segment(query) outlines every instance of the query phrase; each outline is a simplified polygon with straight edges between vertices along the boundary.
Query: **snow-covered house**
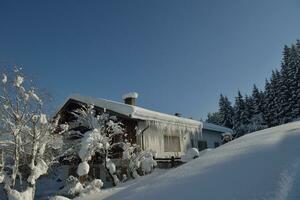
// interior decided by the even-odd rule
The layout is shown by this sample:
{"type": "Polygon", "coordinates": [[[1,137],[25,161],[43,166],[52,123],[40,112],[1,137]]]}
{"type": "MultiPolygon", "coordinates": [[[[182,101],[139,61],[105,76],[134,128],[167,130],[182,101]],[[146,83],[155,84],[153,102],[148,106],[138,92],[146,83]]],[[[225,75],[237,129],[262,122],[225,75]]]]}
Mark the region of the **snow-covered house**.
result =
{"type": "MultiPolygon", "coordinates": [[[[223,127],[186,118],[154,111],[137,106],[136,105],[137,93],[130,93],[123,96],[124,103],[98,98],[94,98],[77,95],[71,95],[57,113],[61,115],[60,123],[68,123],[74,119],[71,112],[83,104],[93,104],[95,108],[98,112],[106,112],[117,117],[125,126],[126,132],[129,136],[131,142],[140,145],[144,149],[151,149],[157,153],[156,158],[164,158],[179,157],[186,152],[187,149],[194,147],[201,149],[208,148],[213,148],[221,144],[222,138],[222,133],[227,132],[231,132],[231,130],[223,127]]],[[[84,127],[81,127],[81,131],[84,132],[84,127]]]]}

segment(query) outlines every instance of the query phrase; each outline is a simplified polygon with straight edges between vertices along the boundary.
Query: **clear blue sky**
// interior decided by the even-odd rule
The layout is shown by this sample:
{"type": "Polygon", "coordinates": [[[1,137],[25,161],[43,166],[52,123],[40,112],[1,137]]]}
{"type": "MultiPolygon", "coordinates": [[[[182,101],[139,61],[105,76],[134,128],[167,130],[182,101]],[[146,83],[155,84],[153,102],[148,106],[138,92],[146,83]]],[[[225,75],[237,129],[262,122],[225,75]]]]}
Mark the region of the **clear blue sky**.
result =
{"type": "Polygon", "coordinates": [[[208,111],[216,111],[219,94],[222,92],[232,100],[239,88],[244,94],[250,91],[254,82],[262,89],[266,77],[270,76],[272,69],[279,67],[283,45],[290,44],[300,37],[300,1],[295,0],[287,1],[281,0],[257,1],[243,0],[229,1],[203,0],[199,1],[187,0],[154,0],[148,1],[142,0],[72,1],[74,0],[28,1],[0,0],[0,63],[2,67],[8,64],[23,64],[26,74],[33,76],[40,88],[46,88],[55,98],[55,106],[59,105],[72,93],[117,100],[121,100],[121,95],[129,91],[137,91],[140,95],[138,101],[140,106],[172,114],[176,112],[199,119],[205,118],[208,111]]]}

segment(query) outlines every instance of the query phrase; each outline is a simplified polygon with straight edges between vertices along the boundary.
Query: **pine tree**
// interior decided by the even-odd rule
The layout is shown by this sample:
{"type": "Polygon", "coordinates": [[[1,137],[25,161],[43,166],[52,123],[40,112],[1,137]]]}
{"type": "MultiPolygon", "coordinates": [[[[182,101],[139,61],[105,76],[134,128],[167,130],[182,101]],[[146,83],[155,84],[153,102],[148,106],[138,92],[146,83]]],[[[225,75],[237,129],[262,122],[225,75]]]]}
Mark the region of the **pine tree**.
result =
{"type": "Polygon", "coordinates": [[[212,113],[208,113],[207,117],[206,122],[212,123],[217,125],[221,125],[221,120],[219,112],[214,112],[212,113]]]}
{"type": "Polygon", "coordinates": [[[243,97],[240,92],[241,91],[238,91],[238,95],[235,99],[234,112],[233,123],[233,128],[238,137],[246,133],[247,117],[245,111],[245,103],[243,97]]]}
{"type": "Polygon", "coordinates": [[[255,84],[254,83],[252,92],[253,106],[253,113],[254,115],[258,115],[263,113],[263,103],[264,95],[262,91],[259,91],[259,90],[255,84]]]}
{"type": "Polygon", "coordinates": [[[250,96],[246,95],[245,98],[245,115],[248,123],[250,122],[252,117],[253,117],[254,113],[254,101],[252,97],[253,96],[250,96]]]}
{"type": "Polygon", "coordinates": [[[234,115],[233,106],[232,108],[231,103],[225,95],[224,97],[221,93],[219,101],[219,112],[220,121],[220,125],[225,126],[223,127],[233,128],[233,113],[234,115]]]}
{"type": "MultiPolygon", "coordinates": [[[[270,79],[266,79],[265,90],[261,92],[254,84],[251,96],[243,97],[239,91],[233,107],[232,127],[237,134],[241,135],[247,132],[254,131],[268,127],[272,127],[296,120],[300,120],[300,40],[297,40],[296,44],[292,44],[291,46],[284,46],[283,52],[283,56],[280,70],[273,70],[270,79]]],[[[214,113],[209,115],[210,120],[220,125],[230,127],[230,109],[231,105],[227,98],[221,95],[219,102],[219,112],[214,113]]]]}
{"type": "Polygon", "coordinates": [[[245,123],[244,121],[245,125],[245,133],[248,133],[253,131],[252,125],[252,121],[251,121],[254,114],[254,102],[252,97],[246,95],[245,98],[244,103],[245,101],[245,123]]]}
{"type": "Polygon", "coordinates": [[[264,114],[263,116],[264,111],[263,107],[263,101],[264,97],[263,92],[258,90],[258,89],[255,84],[253,87],[252,94],[250,97],[246,97],[245,99],[246,107],[246,111],[249,121],[247,127],[248,132],[253,132],[267,127],[264,120],[264,114]]]}
{"type": "Polygon", "coordinates": [[[265,93],[266,96],[265,101],[265,105],[267,110],[266,115],[265,115],[268,127],[272,127],[280,124],[281,120],[280,118],[281,106],[282,108],[280,93],[280,81],[281,75],[279,71],[278,70],[274,70],[273,72],[272,70],[272,76],[269,83],[270,84],[266,84],[266,88],[265,93]]]}
{"type": "Polygon", "coordinates": [[[265,82],[265,88],[264,92],[263,107],[266,109],[263,109],[263,118],[265,121],[268,127],[271,127],[271,118],[272,120],[271,112],[269,110],[269,105],[272,101],[272,96],[273,96],[271,92],[271,85],[268,79],[266,79],[265,82]]]}
{"type": "Polygon", "coordinates": [[[292,98],[291,94],[293,89],[291,88],[293,80],[293,73],[292,56],[294,49],[295,48],[290,48],[286,46],[284,48],[283,57],[283,61],[282,61],[279,82],[278,88],[279,92],[278,97],[278,102],[280,102],[276,105],[279,107],[278,110],[278,114],[279,124],[282,124],[291,121],[292,118],[291,113],[292,98]]]}
{"type": "Polygon", "coordinates": [[[294,119],[299,119],[300,117],[300,40],[297,40],[296,47],[296,51],[297,55],[296,60],[294,79],[295,79],[295,91],[296,95],[294,95],[293,101],[294,103],[292,109],[292,115],[294,119]]]}
{"type": "Polygon", "coordinates": [[[289,73],[290,81],[290,92],[291,90],[290,97],[290,104],[291,102],[290,109],[290,121],[297,119],[300,117],[300,94],[299,96],[300,88],[300,41],[298,40],[297,39],[297,43],[291,47],[291,62],[289,63],[290,65],[290,75],[289,73]]]}

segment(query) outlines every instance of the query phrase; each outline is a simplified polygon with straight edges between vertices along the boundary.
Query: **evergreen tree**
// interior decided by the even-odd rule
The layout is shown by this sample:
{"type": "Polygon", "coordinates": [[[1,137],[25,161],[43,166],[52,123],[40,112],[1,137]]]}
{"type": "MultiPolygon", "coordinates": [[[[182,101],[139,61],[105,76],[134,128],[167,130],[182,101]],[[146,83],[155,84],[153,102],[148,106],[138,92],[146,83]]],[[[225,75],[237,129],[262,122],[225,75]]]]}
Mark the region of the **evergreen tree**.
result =
{"type": "Polygon", "coordinates": [[[252,94],[252,95],[248,97],[247,95],[245,98],[245,107],[247,119],[248,119],[247,124],[247,129],[246,127],[247,132],[252,132],[266,128],[266,124],[265,124],[263,112],[264,112],[263,105],[263,101],[264,97],[263,92],[258,90],[258,89],[255,84],[253,87],[252,94]]]}
{"type": "Polygon", "coordinates": [[[264,104],[266,108],[265,117],[268,127],[272,127],[280,124],[280,112],[281,106],[280,89],[280,79],[281,75],[279,71],[278,70],[274,70],[273,72],[272,70],[272,76],[269,83],[268,81],[266,84],[265,93],[265,100],[264,104]]]}
{"type": "Polygon", "coordinates": [[[253,115],[259,115],[263,113],[263,108],[264,94],[261,90],[260,92],[259,90],[255,84],[253,86],[252,92],[252,96],[251,94],[253,101],[253,115]]]}
{"type": "Polygon", "coordinates": [[[221,125],[221,120],[219,112],[214,112],[212,113],[208,113],[207,117],[206,122],[212,123],[217,125],[221,125]]]}
{"type": "Polygon", "coordinates": [[[266,79],[265,83],[265,87],[264,98],[263,105],[265,109],[263,111],[263,117],[268,127],[271,127],[271,123],[272,117],[271,112],[269,110],[269,105],[272,101],[273,96],[271,92],[271,83],[266,79]]]}
{"type": "Polygon", "coordinates": [[[219,103],[219,108],[218,112],[210,113],[208,113],[206,122],[212,123],[218,125],[230,128],[233,128],[233,117],[234,113],[233,108],[231,105],[231,103],[226,96],[225,96],[221,94],[220,96],[219,103]]]}
{"type": "Polygon", "coordinates": [[[290,70],[288,71],[290,72],[289,76],[290,80],[290,110],[289,121],[292,121],[299,118],[300,116],[300,94],[299,96],[300,89],[300,41],[298,40],[296,44],[297,45],[292,45],[291,50],[291,56],[289,66],[290,70]]]}
{"type": "Polygon", "coordinates": [[[252,97],[252,96],[245,95],[245,101],[244,99],[245,105],[245,115],[247,120],[245,121],[248,123],[250,123],[252,116],[253,118],[254,112],[254,101],[252,97]]]}
{"type": "Polygon", "coordinates": [[[252,122],[251,121],[254,114],[254,102],[252,97],[246,95],[245,98],[244,102],[245,104],[245,123],[244,121],[245,129],[245,133],[249,133],[249,132],[253,131],[252,124],[252,122]]]}
{"type": "Polygon", "coordinates": [[[294,47],[290,48],[286,46],[284,48],[283,56],[283,60],[281,66],[281,72],[280,70],[281,75],[279,79],[279,83],[278,87],[279,93],[277,99],[278,97],[278,105],[277,103],[278,109],[278,116],[279,124],[282,124],[288,122],[292,120],[291,113],[292,107],[292,100],[291,96],[293,88],[291,88],[293,84],[293,63],[292,54],[295,54],[295,50],[294,47]]]}
{"type": "Polygon", "coordinates": [[[224,97],[221,93],[219,103],[219,112],[222,126],[229,127],[227,128],[232,128],[233,126],[233,106],[232,108],[231,103],[225,95],[224,97]]]}
{"type": "Polygon", "coordinates": [[[232,107],[226,96],[221,95],[219,102],[219,111],[208,116],[208,121],[224,126],[233,127],[234,131],[239,135],[250,132],[262,129],[267,127],[271,127],[296,120],[300,120],[300,40],[297,40],[296,44],[289,46],[284,46],[283,52],[283,56],[280,70],[273,70],[270,80],[266,79],[265,87],[264,91],[260,91],[254,84],[251,96],[243,97],[239,91],[235,101],[235,105],[232,107]]]}
{"type": "Polygon", "coordinates": [[[293,95],[293,100],[292,115],[294,119],[299,119],[300,117],[300,40],[297,40],[296,47],[296,51],[297,55],[295,65],[295,72],[294,76],[295,84],[295,90],[294,88],[295,93],[293,95]]]}
{"type": "Polygon", "coordinates": [[[233,123],[233,128],[238,137],[246,133],[247,118],[245,110],[245,103],[243,97],[240,92],[241,91],[238,91],[238,95],[235,99],[234,112],[233,123]]]}
{"type": "Polygon", "coordinates": [[[233,128],[233,117],[234,113],[233,108],[231,105],[231,103],[225,95],[224,97],[221,93],[219,101],[219,110],[220,124],[225,127],[232,128],[233,128]]]}

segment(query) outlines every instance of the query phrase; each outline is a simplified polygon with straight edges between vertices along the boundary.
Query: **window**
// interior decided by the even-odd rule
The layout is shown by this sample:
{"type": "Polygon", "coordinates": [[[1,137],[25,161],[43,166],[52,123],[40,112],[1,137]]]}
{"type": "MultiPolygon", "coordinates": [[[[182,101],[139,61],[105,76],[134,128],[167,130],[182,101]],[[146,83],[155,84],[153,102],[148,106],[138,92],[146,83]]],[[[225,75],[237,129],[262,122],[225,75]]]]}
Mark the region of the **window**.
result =
{"type": "Polygon", "coordinates": [[[194,148],[195,146],[195,140],[193,139],[191,139],[191,147],[194,148]]]}
{"type": "Polygon", "coordinates": [[[179,152],[181,151],[180,144],[180,137],[178,136],[166,136],[165,134],[164,139],[164,152],[179,152]]]}
{"type": "Polygon", "coordinates": [[[198,149],[201,151],[205,149],[207,149],[207,141],[201,140],[199,141],[198,142],[198,149]]]}

